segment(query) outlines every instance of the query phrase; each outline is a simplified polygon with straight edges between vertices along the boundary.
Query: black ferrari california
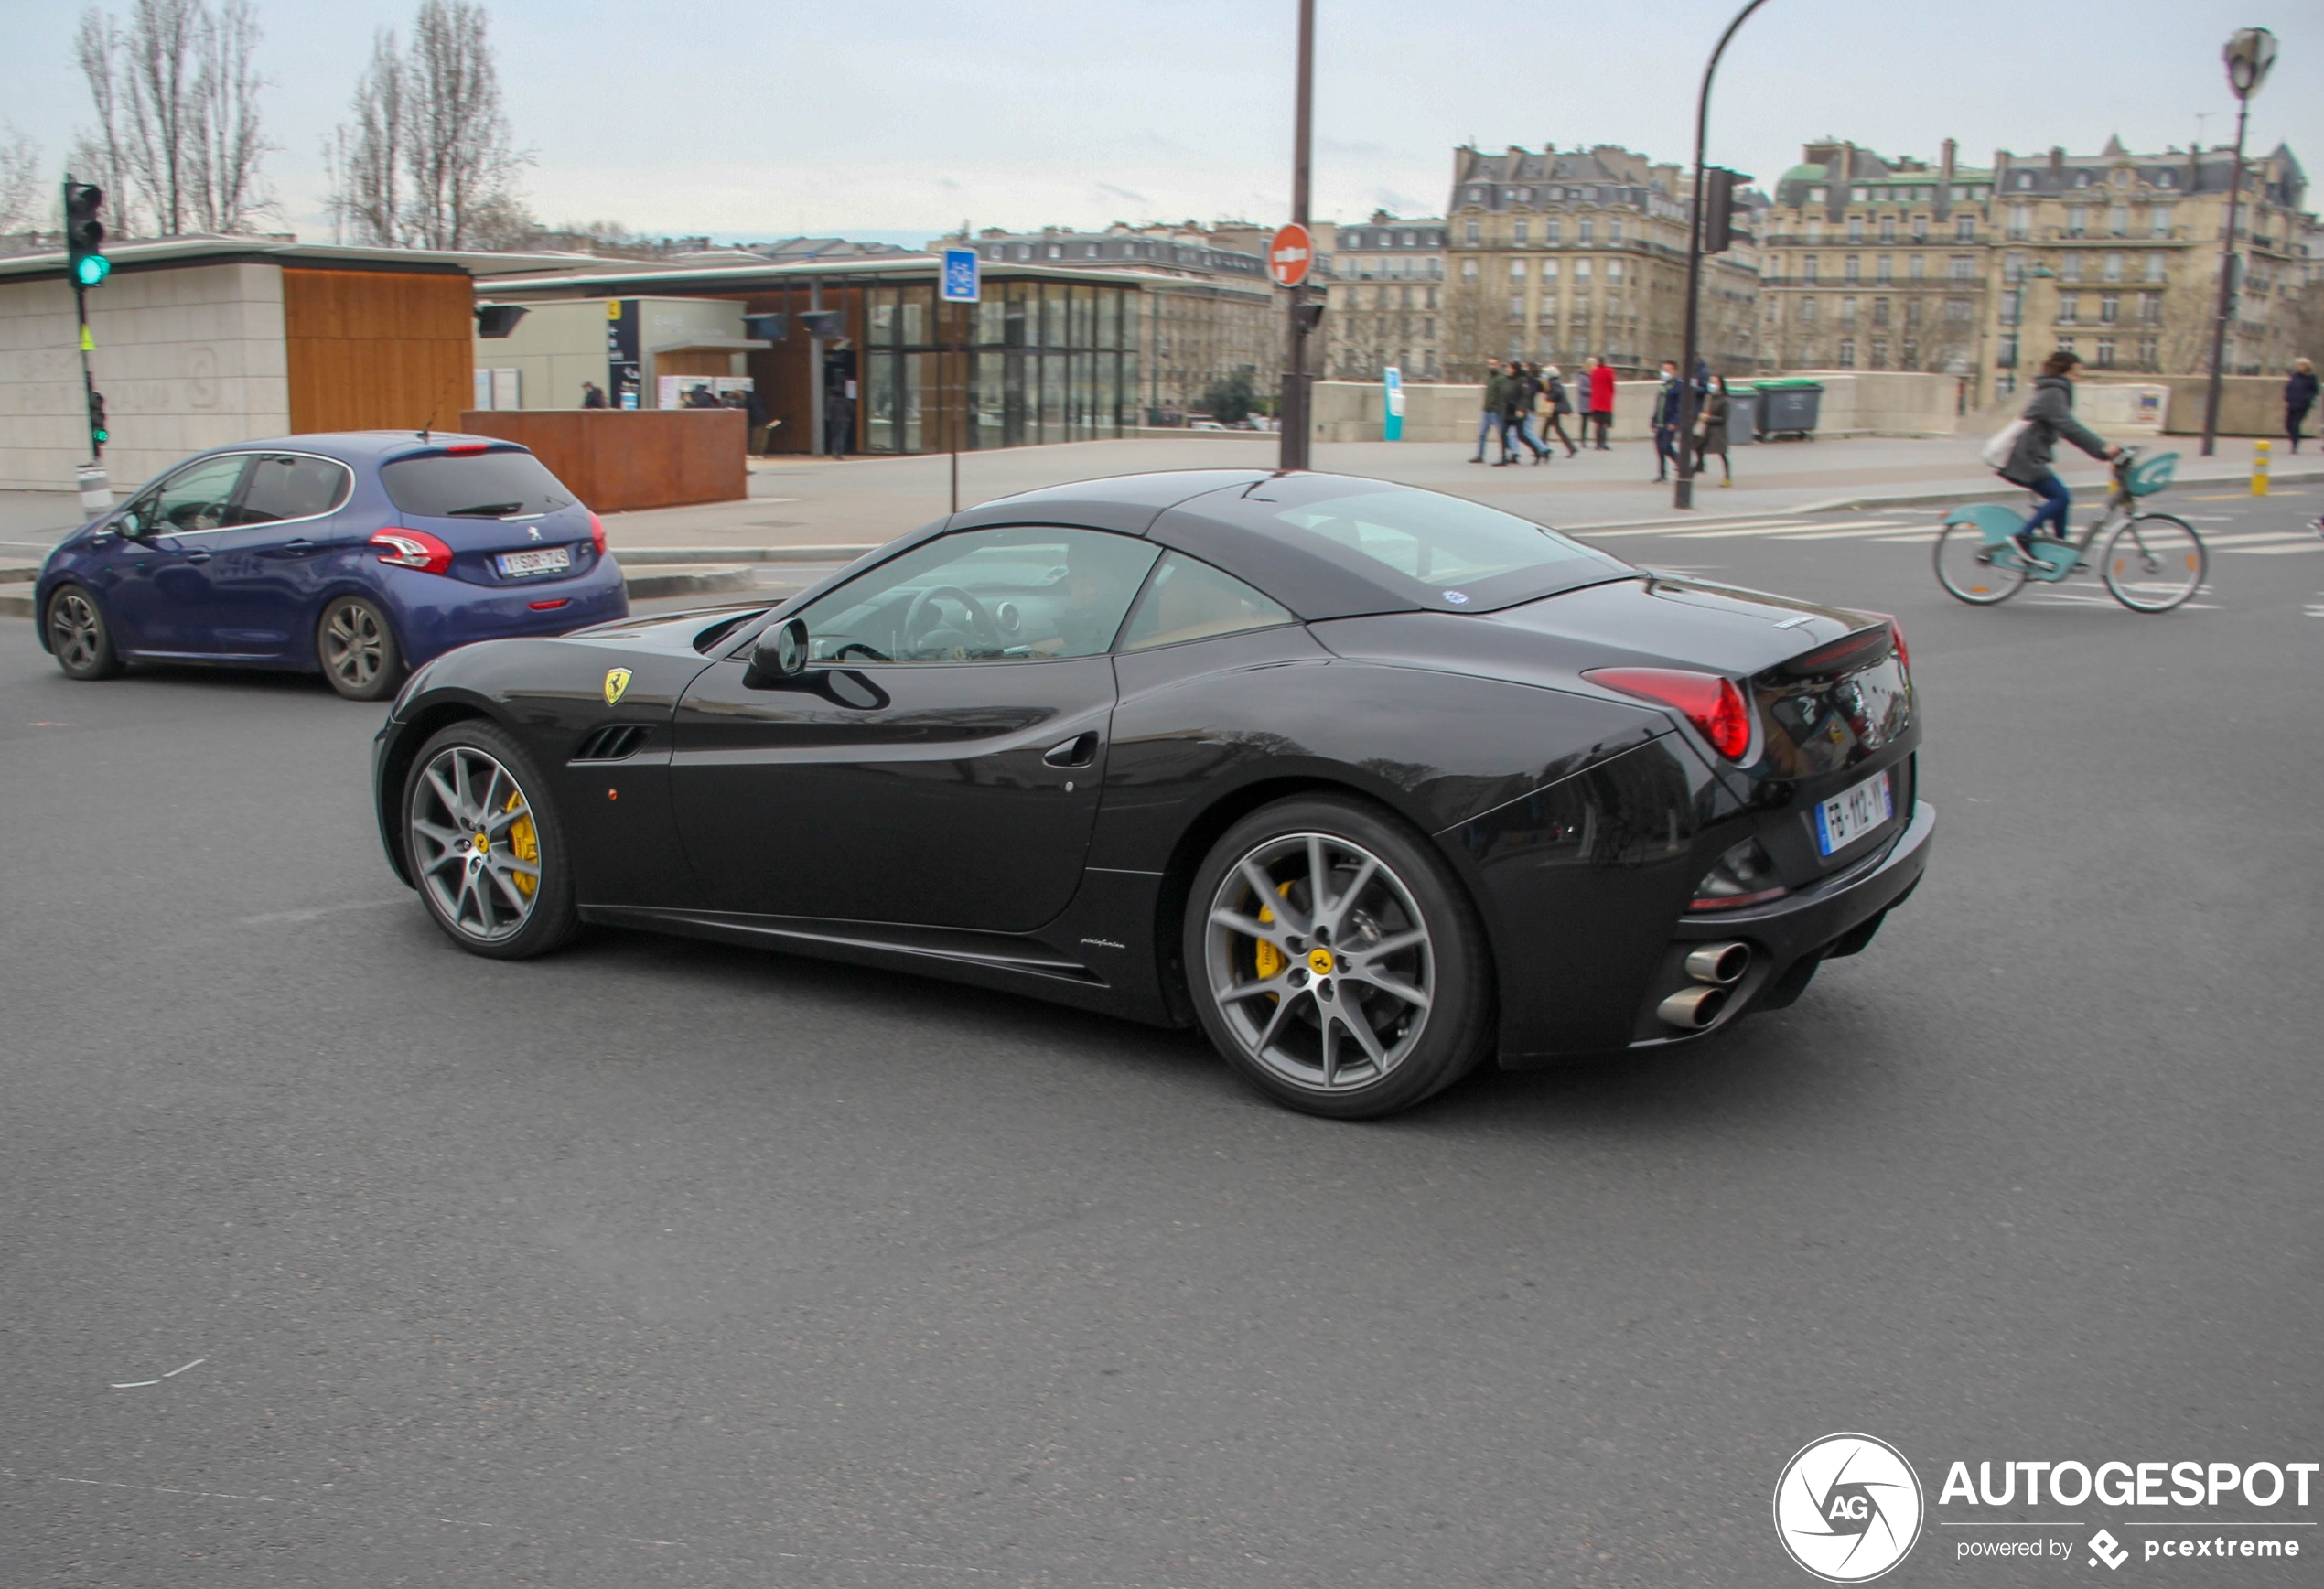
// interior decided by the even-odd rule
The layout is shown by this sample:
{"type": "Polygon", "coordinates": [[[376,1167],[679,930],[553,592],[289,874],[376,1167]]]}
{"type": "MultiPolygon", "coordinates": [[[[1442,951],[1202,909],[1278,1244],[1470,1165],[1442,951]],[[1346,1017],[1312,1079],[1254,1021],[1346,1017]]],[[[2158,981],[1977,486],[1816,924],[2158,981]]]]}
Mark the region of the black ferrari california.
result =
{"type": "Polygon", "coordinates": [[[776,608],[636,618],[554,638],[485,641],[437,658],[408,681],[375,745],[375,800],[389,861],[455,943],[477,954],[516,959],[552,950],[585,922],[693,935],[995,985],[1160,1025],[1199,1025],[1232,1066],[1286,1105],[1344,1118],[1401,1110],[1452,1083],[1487,1055],[1517,1068],[1683,1042],[1797,999],[1824,959],[1858,953],[1923,874],[1934,813],[1916,798],[1917,713],[1903,638],[1888,617],[1648,573],[1539,525],[1458,498],[1363,478],[1239,470],[1154,473],[1043,489],[989,502],[909,533],[776,608]]]}

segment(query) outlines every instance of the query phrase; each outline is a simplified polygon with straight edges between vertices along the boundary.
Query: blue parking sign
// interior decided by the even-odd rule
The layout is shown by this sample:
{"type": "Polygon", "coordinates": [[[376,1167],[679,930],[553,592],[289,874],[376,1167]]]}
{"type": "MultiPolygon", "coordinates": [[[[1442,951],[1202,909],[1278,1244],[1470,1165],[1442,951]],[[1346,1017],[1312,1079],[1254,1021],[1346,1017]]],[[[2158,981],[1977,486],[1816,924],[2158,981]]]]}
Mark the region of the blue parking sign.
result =
{"type": "Polygon", "coordinates": [[[981,302],[980,256],[974,248],[949,248],[943,251],[940,295],[945,301],[965,303],[981,302]]]}

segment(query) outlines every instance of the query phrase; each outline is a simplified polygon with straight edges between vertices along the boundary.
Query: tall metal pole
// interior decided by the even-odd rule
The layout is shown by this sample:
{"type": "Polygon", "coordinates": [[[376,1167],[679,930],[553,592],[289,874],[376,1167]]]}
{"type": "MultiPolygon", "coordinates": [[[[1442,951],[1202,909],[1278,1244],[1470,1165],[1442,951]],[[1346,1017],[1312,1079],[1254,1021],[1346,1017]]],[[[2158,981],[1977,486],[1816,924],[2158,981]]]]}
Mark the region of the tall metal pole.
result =
{"type": "Polygon", "coordinates": [[[1766,1],[1749,0],[1723,32],[1705,66],[1699,89],[1694,149],[1694,177],[1689,241],[1683,356],[1680,370],[1681,389],[1677,469],[1673,491],[1674,509],[1693,508],[1693,456],[1691,446],[1698,396],[1693,380],[1698,355],[1699,313],[1698,306],[1705,225],[1705,177],[1708,102],[1715,73],[1726,48],[1742,23],[1766,1]]]}
{"type": "Polygon", "coordinates": [[[2235,231],[2244,167],[2243,153],[2249,98],[2240,96],[2230,197],[2217,300],[2200,456],[2214,456],[2222,388],[2224,345],[2235,302],[2239,258],[2235,231]]]}
{"type": "MultiPolygon", "coordinates": [[[[1306,367],[1306,327],[1302,312],[1309,291],[1306,279],[1289,292],[1287,355],[1280,403],[1279,469],[1305,470],[1309,463],[1308,384],[1306,367]]],[[[1304,229],[1309,221],[1314,18],[1314,0],[1299,0],[1292,220],[1304,229]]]]}

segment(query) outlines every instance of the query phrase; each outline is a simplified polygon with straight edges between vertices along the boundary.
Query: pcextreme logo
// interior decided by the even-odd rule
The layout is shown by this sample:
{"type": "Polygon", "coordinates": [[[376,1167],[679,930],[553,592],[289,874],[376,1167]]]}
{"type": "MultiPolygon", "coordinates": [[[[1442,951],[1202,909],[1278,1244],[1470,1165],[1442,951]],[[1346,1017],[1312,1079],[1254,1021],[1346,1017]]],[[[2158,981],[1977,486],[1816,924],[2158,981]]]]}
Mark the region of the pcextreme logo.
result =
{"type": "Polygon", "coordinates": [[[1921,1535],[1924,1519],[1924,1498],[1917,1474],[1899,1452],[1881,1440],[1858,1433],[1829,1433],[1803,1447],[1784,1467],[1775,1489],[1773,1509],[1778,1536],[1794,1561],[1813,1576],[1835,1584],[1858,1584],[1880,1577],[1905,1559],[1921,1535]]]}

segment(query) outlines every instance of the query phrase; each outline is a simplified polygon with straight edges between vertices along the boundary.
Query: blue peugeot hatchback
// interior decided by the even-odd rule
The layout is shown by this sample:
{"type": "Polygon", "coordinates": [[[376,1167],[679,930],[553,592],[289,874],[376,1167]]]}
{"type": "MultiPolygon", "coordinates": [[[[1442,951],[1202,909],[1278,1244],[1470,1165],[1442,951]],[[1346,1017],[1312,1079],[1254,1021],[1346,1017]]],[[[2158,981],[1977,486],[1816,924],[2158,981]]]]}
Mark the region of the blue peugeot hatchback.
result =
{"type": "Polygon", "coordinates": [[[36,585],[41,642],[70,678],[104,679],[142,660],[319,671],[339,694],[362,701],[391,697],[407,671],[458,645],[496,637],[554,634],[628,616],[626,588],[597,517],[524,446],[487,437],[409,432],[307,435],[220,448],[193,456],[66,539],[49,554],[36,585]]]}

